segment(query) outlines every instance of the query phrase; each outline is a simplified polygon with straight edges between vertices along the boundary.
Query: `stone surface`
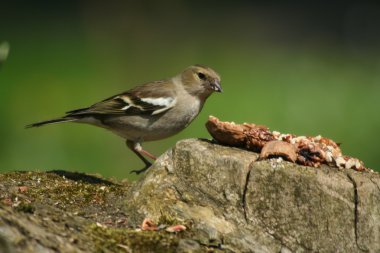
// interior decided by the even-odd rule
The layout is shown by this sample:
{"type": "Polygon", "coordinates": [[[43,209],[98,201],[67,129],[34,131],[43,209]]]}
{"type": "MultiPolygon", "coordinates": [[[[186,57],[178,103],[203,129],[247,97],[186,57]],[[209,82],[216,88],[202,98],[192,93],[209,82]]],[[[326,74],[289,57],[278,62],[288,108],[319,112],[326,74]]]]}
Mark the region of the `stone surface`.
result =
{"type": "Polygon", "coordinates": [[[350,170],[342,170],[326,167],[319,168],[305,167],[277,159],[257,161],[257,154],[234,148],[226,147],[199,140],[185,140],[178,143],[175,147],[160,158],[148,174],[130,189],[133,197],[129,207],[136,207],[141,217],[147,216],[157,220],[164,214],[185,223],[190,221],[199,240],[205,244],[217,241],[223,248],[239,252],[380,252],[380,176],[376,173],[361,173],[350,170]]]}
{"type": "Polygon", "coordinates": [[[340,252],[363,252],[380,253],[380,177],[378,173],[358,172],[327,167],[319,168],[306,167],[276,159],[259,161],[256,153],[215,144],[205,140],[181,140],[170,150],[163,154],[141,179],[131,184],[126,184],[83,174],[59,171],[53,172],[39,172],[11,173],[0,175],[0,252],[186,252],[228,252],[285,253],[317,252],[321,253],[340,252]],[[144,218],[149,218],[163,229],[159,231],[142,231],[136,230],[144,218]],[[187,230],[177,233],[166,233],[164,227],[176,224],[186,225],[187,230]]]}

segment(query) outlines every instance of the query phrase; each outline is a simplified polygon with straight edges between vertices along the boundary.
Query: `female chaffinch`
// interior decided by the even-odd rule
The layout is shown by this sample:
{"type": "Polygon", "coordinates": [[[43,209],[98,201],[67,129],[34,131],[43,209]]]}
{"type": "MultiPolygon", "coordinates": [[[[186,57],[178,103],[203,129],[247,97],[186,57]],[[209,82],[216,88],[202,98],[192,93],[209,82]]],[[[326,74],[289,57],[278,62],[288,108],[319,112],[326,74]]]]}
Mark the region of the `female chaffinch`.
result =
{"type": "Polygon", "coordinates": [[[138,86],[130,90],[116,95],[94,104],[90,107],[69,111],[63,117],[35,123],[26,127],[37,127],[49,124],[67,122],[85,123],[104,128],[124,138],[128,147],[144,162],[145,167],[139,170],[131,171],[138,174],[148,169],[151,164],[143,155],[155,160],[157,158],[141,147],[140,143],[147,141],[151,141],[163,139],[178,133],[189,125],[200,112],[207,98],[214,92],[222,92],[219,74],[212,69],[202,65],[195,65],[187,68],[181,73],[171,78],[147,83],[138,86]]]}

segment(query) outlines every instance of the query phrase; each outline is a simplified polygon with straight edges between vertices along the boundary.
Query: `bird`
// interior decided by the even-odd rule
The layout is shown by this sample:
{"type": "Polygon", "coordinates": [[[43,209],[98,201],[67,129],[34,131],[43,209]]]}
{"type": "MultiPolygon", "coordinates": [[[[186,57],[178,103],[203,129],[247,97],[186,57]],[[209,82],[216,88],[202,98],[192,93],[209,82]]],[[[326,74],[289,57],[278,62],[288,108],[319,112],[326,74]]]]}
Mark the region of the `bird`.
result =
{"type": "Polygon", "coordinates": [[[154,160],[158,158],[142,148],[141,143],[148,141],[154,141],[164,139],[174,135],[186,128],[197,116],[201,111],[208,97],[215,92],[222,92],[221,81],[220,75],[213,69],[204,65],[197,64],[185,68],[181,73],[170,78],[145,83],[137,86],[129,90],[110,97],[94,104],[88,107],[69,111],[62,117],[56,118],[27,125],[26,128],[38,127],[51,124],[71,122],[88,124],[106,129],[121,137],[125,140],[127,147],[137,155],[145,165],[142,169],[136,170],[132,170],[131,173],[139,174],[147,170],[152,164],[147,158],[154,160]]]}

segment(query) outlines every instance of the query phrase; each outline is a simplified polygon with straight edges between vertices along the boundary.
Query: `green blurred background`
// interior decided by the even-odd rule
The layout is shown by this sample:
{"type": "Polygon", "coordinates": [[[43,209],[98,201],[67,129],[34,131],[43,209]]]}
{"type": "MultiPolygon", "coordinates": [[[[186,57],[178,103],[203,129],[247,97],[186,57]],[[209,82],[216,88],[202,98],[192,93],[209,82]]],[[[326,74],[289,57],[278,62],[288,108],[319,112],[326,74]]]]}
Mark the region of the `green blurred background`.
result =
{"type": "Polygon", "coordinates": [[[362,159],[368,167],[380,170],[380,158],[377,144],[380,122],[380,5],[376,3],[323,3],[306,4],[300,1],[281,2],[253,1],[94,1],[12,1],[0,3],[0,41],[8,41],[11,47],[8,59],[0,68],[0,171],[43,169],[62,169],[101,174],[110,177],[135,179],[128,171],[141,168],[142,164],[126,147],[123,140],[107,131],[86,125],[65,124],[25,130],[26,124],[59,116],[69,110],[84,107],[141,83],[174,75],[189,65],[199,63],[211,66],[221,74],[224,93],[212,96],[197,119],[183,132],[169,139],[145,144],[145,148],[156,154],[161,154],[180,139],[197,137],[210,138],[204,126],[209,114],[216,116],[223,120],[263,124],[281,132],[302,135],[322,135],[340,142],[345,153],[362,159]]]}

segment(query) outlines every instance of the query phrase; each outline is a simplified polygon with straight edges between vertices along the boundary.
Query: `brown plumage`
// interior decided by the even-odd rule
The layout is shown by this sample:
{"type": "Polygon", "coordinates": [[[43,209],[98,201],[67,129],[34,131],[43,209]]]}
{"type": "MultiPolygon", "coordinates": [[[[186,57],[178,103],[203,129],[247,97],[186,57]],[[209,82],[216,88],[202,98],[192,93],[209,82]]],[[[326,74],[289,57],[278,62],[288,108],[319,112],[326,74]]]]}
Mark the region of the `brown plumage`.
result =
{"type": "Polygon", "coordinates": [[[60,118],[39,122],[26,126],[29,127],[37,127],[49,124],[67,122],[85,123],[104,128],[111,131],[125,139],[128,147],[145,163],[145,167],[140,170],[134,170],[133,172],[139,173],[146,170],[151,164],[144,156],[145,155],[155,160],[155,156],[142,149],[140,143],[147,141],[160,140],[176,134],[188,126],[200,112],[207,98],[214,92],[221,92],[220,77],[215,71],[208,67],[200,65],[195,65],[187,68],[181,73],[171,78],[147,83],[135,87],[127,91],[108,98],[89,107],[70,111],[64,116],[60,118]]]}

